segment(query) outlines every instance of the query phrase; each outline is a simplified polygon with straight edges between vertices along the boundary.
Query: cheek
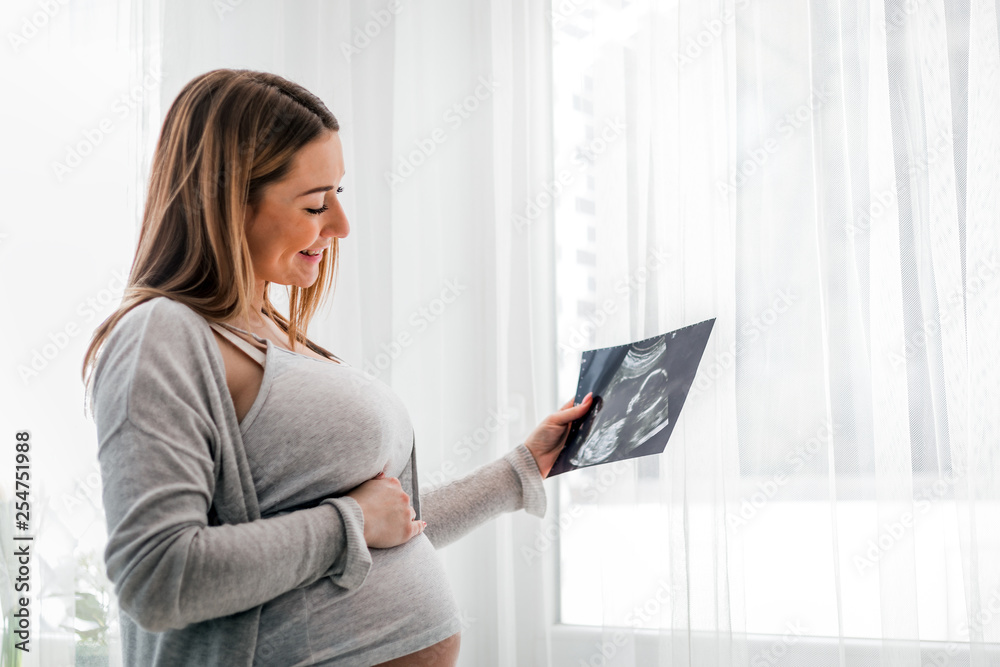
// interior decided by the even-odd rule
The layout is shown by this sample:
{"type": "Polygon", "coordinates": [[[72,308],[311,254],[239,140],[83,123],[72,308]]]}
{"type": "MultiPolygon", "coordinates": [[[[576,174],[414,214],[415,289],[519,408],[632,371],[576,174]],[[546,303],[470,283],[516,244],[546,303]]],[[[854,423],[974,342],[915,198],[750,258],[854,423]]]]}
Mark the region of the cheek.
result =
{"type": "Polygon", "coordinates": [[[258,224],[247,231],[247,243],[252,257],[258,262],[265,262],[272,261],[284,251],[285,240],[282,235],[280,225],[273,224],[258,224]]]}
{"type": "Polygon", "coordinates": [[[262,268],[273,265],[285,263],[301,250],[315,243],[318,232],[313,220],[298,218],[294,211],[268,211],[253,221],[246,227],[247,243],[254,262],[262,268]]]}
{"type": "Polygon", "coordinates": [[[268,241],[266,237],[264,237],[259,233],[248,233],[247,238],[247,244],[252,260],[256,266],[267,262],[270,258],[271,253],[270,249],[271,245],[268,241]]]}

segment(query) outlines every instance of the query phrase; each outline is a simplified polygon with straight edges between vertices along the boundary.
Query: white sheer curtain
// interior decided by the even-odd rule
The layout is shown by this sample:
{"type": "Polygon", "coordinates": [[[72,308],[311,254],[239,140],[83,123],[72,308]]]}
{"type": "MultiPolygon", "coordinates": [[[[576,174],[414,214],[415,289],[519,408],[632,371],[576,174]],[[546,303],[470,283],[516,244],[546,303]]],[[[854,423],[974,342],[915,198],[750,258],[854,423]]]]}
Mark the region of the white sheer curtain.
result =
{"type": "MultiPolygon", "coordinates": [[[[593,226],[590,240],[569,240],[568,247],[593,252],[594,292],[576,297],[597,307],[566,318],[560,333],[561,349],[611,345],[654,335],[714,316],[717,321],[700,373],[665,455],[653,463],[637,461],[610,475],[567,475],[562,496],[562,619],[600,630],[563,632],[560,653],[586,664],[645,665],[996,664],[1000,625],[1000,542],[997,318],[1000,314],[998,287],[998,77],[997,10],[994,2],[780,2],[772,0],[604,2],[554,8],[556,85],[574,99],[557,118],[582,121],[581,143],[591,139],[609,117],[627,118],[628,131],[595,159],[582,205],[560,210],[559,230],[593,226]],[[665,267],[640,273],[654,247],[670,255],[665,267]],[[571,339],[589,321],[593,336],[582,347],[571,339]],[[622,277],[633,278],[627,298],[614,293],[622,277]]],[[[563,357],[560,389],[575,387],[575,353],[563,357]]]]}
{"type": "MultiPolygon", "coordinates": [[[[301,83],[322,98],[340,121],[346,168],[342,198],[353,230],[341,246],[342,261],[332,302],[310,329],[310,336],[387,383],[403,398],[414,421],[421,487],[426,490],[490,462],[518,444],[542,417],[567,399],[554,395],[554,319],[531,317],[534,312],[552,313],[551,225],[541,222],[521,235],[508,225],[512,208],[535,185],[551,178],[548,32],[540,8],[529,2],[372,2],[216,3],[189,1],[162,3],[162,114],[183,85],[195,75],[221,66],[272,71],[301,83]]],[[[522,513],[501,517],[440,552],[466,620],[461,652],[462,665],[529,664],[531,645],[517,621],[534,616],[540,627],[546,619],[538,609],[542,588],[541,573],[518,561],[512,539],[517,533],[530,540],[538,520],[522,513]]]]}
{"type": "Polygon", "coordinates": [[[96,0],[84,3],[11,0],[0,7],[3,43],[0,53],[0,79],[4,93],[0,113],[0,190],[0,280],[3,284],[2,371],[0,378],[0,429],[4,442],[0,459],[0,609],[5,629],[0,664],[53,667],[76,664],[121,664],[113,626],[118,614],[101,558],[106,541],[94,426],[83,412],[82,359],[92,331],[120,300],[134,248],[143,182],[137,177],[145,107],[158,82],[142,70],[136,49],[144,8],[124,0],[96,0]],[[29,652],[23,653],[13,648],[12,622],[22,597],[28,598],[29,652]],[[27,464],[16,459],[15,434],[24,431],[31,433],[27,464]],[[27,488],[28,530],[16,526],[15,503],[23,503],[27,488]],[[24,574],[14,550],[27,545],[31,555],[24,574]]]}
{"type": "MultiPolygon", "coordinates": [[[[89,603],[73,602],[73,590],[101,593],[101,577],[74,560],[94,551],[100,520],[99,487],[90,482],[93,428],[66,418],[83,405],[78,373],[86,336],[76,336],[27,381],[18,371],[69,323],[86,332],[110,311],[105,299],[88,320],[78,305],[115,292],[114,270],[128,269],[152,150],[166,107],[190,78],[216,67],[260,68],[287,76],[319,94],[341,122],[347,172],[343,197],[353,229],[343,245],[336,294],[309,334],[390,384],[409,406],[416,430],[421,484],[425,490],[501,456],[573,393],[581,350],[643,338],[711,317],[718,318],[696,382],[664,455],[562,475],[546,482],[550,501],[544,522],[521,513],[501,517],[441,552],[466,619],[460,665],[990,665],[1000,637],[999,424],[998,165],[998,11],[992,1],[782,2],[776,0],[319,2],[270,3],[124,0],[59,6],[0,71],[19,90],[41,80],[57,92],[41,112],[24,103],[8,106],[7,141],[30,121],[42,149],[23,144],[6,168],[12,214],[0,222],[0,268],[8,285],[32,283],[45,294],[45,309],[29,289],[9,292],[11,310],[32,316],[5,333],[20,352],[7,362],[5,434],[28,425],[39,446],[38,580],[47,596],[34,621],[44,634],[40,665],[69,663],[74,635],[60,624],[84,626],[89,603]],[[114,119],[109,140],[63,182],[50,171],[105,115],[114,119]],[[49,267],[27,259],[59,241],[55,264],[86,278],[45,286],[49,267]],[[52,191],[59,213],[36,212],[52,191]]],[[[41,5],[11,3],[6,24],[21,35],[41,5]]]]}

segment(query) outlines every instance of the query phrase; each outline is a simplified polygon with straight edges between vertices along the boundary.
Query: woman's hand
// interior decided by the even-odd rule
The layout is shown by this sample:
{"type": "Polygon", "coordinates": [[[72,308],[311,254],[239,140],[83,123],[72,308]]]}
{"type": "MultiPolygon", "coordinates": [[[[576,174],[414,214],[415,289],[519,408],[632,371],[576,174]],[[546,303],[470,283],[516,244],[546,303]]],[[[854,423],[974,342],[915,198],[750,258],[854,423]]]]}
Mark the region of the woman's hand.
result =
{"type": "Polygon", "coordinates": [[[526,447],[532,454],[543,478],[547,476],[568,438],[571,422],[584,416],[592,404],[592,392],[586,395],[581,403],[575,406],[573,397],[559,409],[560,410],[547,416],[526,439],[524,443],[526,447]]]}
{"type": "Polygon", "coordinates": [[[380,472],[376,477],[361,484],[346,494],[356,500],[361,507],[364,517],[364,536],[368,547],[383,548],[394,547],[407,541],[422,532],[426,522],[415,520],[415,511],[409,503],[409,496],[403,491],[398,478],[387,478],[380,472]]]}

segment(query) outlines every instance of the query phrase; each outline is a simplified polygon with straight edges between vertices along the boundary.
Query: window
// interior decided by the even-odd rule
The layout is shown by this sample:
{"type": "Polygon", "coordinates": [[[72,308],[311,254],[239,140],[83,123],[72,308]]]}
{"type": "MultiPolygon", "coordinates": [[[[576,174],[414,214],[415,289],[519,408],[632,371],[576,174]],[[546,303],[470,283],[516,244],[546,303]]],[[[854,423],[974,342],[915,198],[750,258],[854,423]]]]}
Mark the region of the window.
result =
{"type": "MultiPolygon", "coordinates": [[[[737,566],[748,633],[784,634],[791,614],[803,621],[810,636],[882,639],[888,599],[878,584],[895,576],[892,563],[904,549],[913,554],[919,571],[935,575],[916,579],[914,617],[921,641],[968,641],[968,628],[955,620],[953,610],[964,609],[963,554],[954,484],[941,483],[953,473],[947,423],[941,419],[943,365],[931,348],[942,344],[927,324],[939,321],[942,306],[934,296],[929,231],[920,225],[920,192],[910,201],[905,181],[900,186],[900,272],[906,345],[892,367],[906,377],[910,461],[905,462],[898,507],[879,495],[888,488],[873,440],[871,361],[868,295],[859,298],[854,267],[866,266],[869,238],[852,239],[839,225],[864,213],[869,192],[854,193],[856,211],[843,212],[825,201],[814,237],[812,217],[821,196],[809,188],[848,188],[846,183],[812,185],[813,173],[784,187],[783,199],[769,201],[771,215],[788,217],[785,227],[760,225],[761,199],[779,190],[774,181],[813,168],[812,142],[834,147],[859,118],[822,115],[833,85],[844,75],[832,61],[820,63],[800,77],[816,47],[809,40],[834,44],[841,37],[837,23],[814,22],[817,30],[753,32],[756,18],[737,25],[736,48],[750,69],[736,73],[736,179],[747,183],[735,205],[735,367],[739,489],[726,491],[733,503],[725,511],[692,482],[684,505],[690,525],[721,526],[743,541],[737,566]],[[806,371],[826,374],[825,384],[800,382],[806,371]],[[840,261],[817,266],[817,245],[823,257],[840,261]],[[763,148],[772,137],[781,154],[763,148]],[[757,410],[765,391],[771,407],[757,410]],[[813,90],[800,90],[802,81],[813,83],[813,90]],[[800,286],[820,285],[808,295],[800,286]]],[[[623,76],[621,108],[644,111],[634,83],[647,65],[631,48],[641,37],[642,15],[626,4],[613,27],[582,11],[553,27],[556,170],[582,155],[588,164],[574,184],[572,204],[556,209],[556,236],[567,249],[557,263],[557,293],[582,305],[558,315],[560,396],[574,393],[581,351],[603,345],[593,335],[611,316],[601,298],[612,291],[600,265],[608,237],[601,234],[608,222],[593,169],[605,156],[584,148],[599,135],[601,86],[595,53],[615,53],[623,76]]],[[[607,464],[560,477],[560,621],[567,625],[668,629],[670,615],[637,613],[636,603],[669,580],[667,533],[681,529],[665,503],[676,481],[654,456],[637,462],[629,492],[609,491],[595,504],[587,490],[616,487],[616,470],[607,464]],[[642,543],[645,525],[669,526],[642,543]],[[631,564],[609,575],[607,563],[631,564]]],[[[898,175],[919,161],[898,135],[872,154],[895,165],[898,175]]],[[[889,113],[894,131],[908,127],[910,109],[895,99],[889,113]]],[[[890,60],[908,48],[901,28],[889,31],[890,60]]],[[[616,343],[659,333],[647,329],[621,336],[616,343]]],[[[646,155],[629,142],[629,167],[646,155]]],[[[718,37],[706,32],[705,45],[689,40],[704,53],[718,37]]],[[[953,71],[955,95],[961,95],[963,72],[953,71]]],[[[991,546],[991,562],[1000,562],[1000,545],[991,546]]],[[[969,56],[951,43],[957,63],[969,56]]],[[[961,19],[948,15],[962,35],[961,19]]],[[[676,261],[698,262],[687,254],[676,261]]],[[[635,296],[632,289],[617,304],[635,296]]]]}

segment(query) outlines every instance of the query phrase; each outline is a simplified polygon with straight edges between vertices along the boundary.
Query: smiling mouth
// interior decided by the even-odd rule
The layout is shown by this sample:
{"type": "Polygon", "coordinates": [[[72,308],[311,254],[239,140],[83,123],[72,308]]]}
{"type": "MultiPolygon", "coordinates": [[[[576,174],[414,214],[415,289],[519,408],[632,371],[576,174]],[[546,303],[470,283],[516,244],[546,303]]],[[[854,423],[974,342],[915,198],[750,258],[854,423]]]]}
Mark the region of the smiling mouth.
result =
{"type": "Polygon", "coordinates": [[[322,254],[323,250],[321,249],[322,250],[311,251],[305,250],[300,252],[299,254],[301,254],[312,257],[317,256],[322,254]]]}

